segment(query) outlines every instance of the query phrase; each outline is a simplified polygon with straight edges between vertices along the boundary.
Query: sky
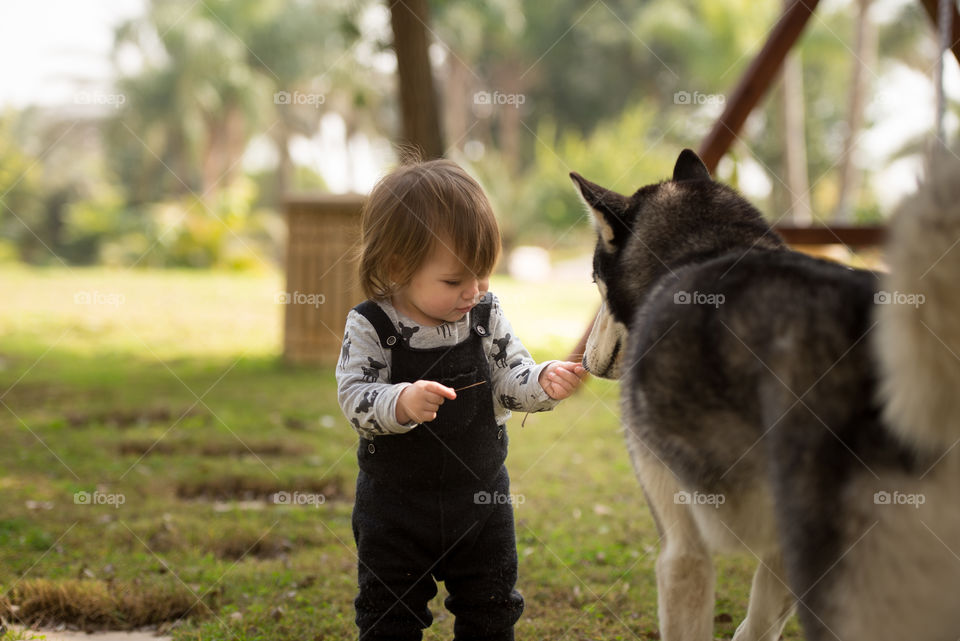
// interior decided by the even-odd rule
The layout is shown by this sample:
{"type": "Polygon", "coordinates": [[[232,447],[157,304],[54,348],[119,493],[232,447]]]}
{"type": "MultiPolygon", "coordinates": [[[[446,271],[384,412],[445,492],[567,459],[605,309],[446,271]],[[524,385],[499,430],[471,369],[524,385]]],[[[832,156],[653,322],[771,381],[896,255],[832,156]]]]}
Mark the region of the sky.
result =
{"type": "Polygon", "coordinates": [[[114,25],[144,12],[144,0],[0,0],[0,84],[0,103],[22,107],[28,104],[55,105],[73,101],[76,92],[109,89],[112,77],[111,51],[114,25]]]}
{"type": "MultiPolygon", "coordinates": [[[[110,57],[115,26],[144,12],[146,0],[0,0],[0,106],[59,105],[74,103],[85,93],[109,93],[114,66],[110,57]]],[[[862,137],[857,163],[877,172],[873,185],[882,201],[893,202],[913,188],[920,166],[916,159],[892,162],[887,157],[905,141],[933,127],[933,89],[928,77],[910,70],[893,66],[882,77],[872,76],[873,92],[867,115],[878,125],[862,137]]],[[[346,142],[344,125],[338,116],[327,116],[315,138],[295,140],[290,148],[295,161],[318,170],[333,191],[368,191],[390,159],[389,146],[362,138],[346,142]]],[[[269,145],[255,139],[244,161],[250,169],[273,163],[269,145]]],[[[960,100],[960,67],[950,57],[946,76],[948,95],[953,102],[960,100]]],[[[877,0],[873,9],[880,21],[895,14],[893,9],[907,0],[877,0]]],[[[950,129],[956,133],[959,124],[951,117],[950,129]]],[[[850,0],[829,0],[827,8],[850,0]]],[[[371,12],[372,19],[383,21],[384,16],[371,12]]]]}

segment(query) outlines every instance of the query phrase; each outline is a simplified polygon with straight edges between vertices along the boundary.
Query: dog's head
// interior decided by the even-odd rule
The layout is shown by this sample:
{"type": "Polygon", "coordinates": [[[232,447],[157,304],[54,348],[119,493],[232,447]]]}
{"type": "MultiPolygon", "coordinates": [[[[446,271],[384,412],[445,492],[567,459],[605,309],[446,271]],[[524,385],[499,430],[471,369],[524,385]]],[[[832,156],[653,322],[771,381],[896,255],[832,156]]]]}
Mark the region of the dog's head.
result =
{"type": "Polygon", "coordinates": [[[627,197],[591,182],[576,173],[570,175],[591,212],[598,237],[593,259],[593,276],[601,295],[602,305],[587,342],[582,364],[589,372],[604,378],[620,378],[627,335],[635,311],[655,281],[686,262],[714,257],[740,248],[761,247],[782,247],[782,242],[764,221],[761,214],[734,190],[712,180],[705,165],[693,151],[685,148],[676,162],[672,180],[646,186],[627,197]]]}

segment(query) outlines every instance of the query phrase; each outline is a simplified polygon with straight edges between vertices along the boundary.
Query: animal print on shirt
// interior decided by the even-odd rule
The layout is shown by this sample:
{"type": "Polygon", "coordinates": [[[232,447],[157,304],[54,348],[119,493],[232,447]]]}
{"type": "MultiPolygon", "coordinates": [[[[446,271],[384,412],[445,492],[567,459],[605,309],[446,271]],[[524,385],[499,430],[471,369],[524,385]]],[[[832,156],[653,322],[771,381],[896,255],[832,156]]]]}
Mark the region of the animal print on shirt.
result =
{"type": "Polygon", "coordinates": [[[515,397],[505,394],[501,394],[499,398],[501,405],[505,408],[512,411],[519,411],[523,409],[522,405],[520,403],[515,397]]]}
{"type": "Polygon", "coordinates": [[[342,369],[345,368],[349,361],[350,355],[350,349],[351,343],[349,339],[349,333],[345,333],[343,340],[343,346],[342,346],[340,363],[339,367],[342,369]]]}
{"type": "Polygon", "coordinates": [[[362,400],[355,410],[356,413],[368,413],[373,407],[374,401],[379,393],[376,389],[369,392],[364,392],[362,400]]]}
{"type": "Polygon", "coordinates": [[[363,372],[363,381],[370,383],[376,382],[379,380],[380,370],[387,366],[385,363],[381,363],[368,356],[369,367],[360,366],[363,372]]]}
{"type": "Polygon", "coordinates": [[[498,339],[494,339],[494,343],[500,351],[496,352],[492,352],[491,354],[494,358],[497,367],[503,368],[507,366],[506,360],[507,354],[507,347],[509,344],[512,336],[508,333],[505,337],[498,339]]]}
{"type": "Polygon", "coordinates": [[[419,326],[405,326],[402,322],[398,322],[401,333],[401,337],[404,343],[409,346],[409,342],[413,335],[421,329],[419,326]]]}

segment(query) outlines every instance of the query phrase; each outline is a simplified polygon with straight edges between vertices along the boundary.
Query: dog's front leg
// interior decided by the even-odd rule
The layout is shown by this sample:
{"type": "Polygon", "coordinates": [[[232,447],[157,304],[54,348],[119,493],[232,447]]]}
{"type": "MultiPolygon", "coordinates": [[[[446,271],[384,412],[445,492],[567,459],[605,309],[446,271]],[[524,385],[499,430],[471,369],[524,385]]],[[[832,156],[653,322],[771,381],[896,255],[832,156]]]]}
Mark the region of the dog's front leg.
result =
{"type": "Polygon", "coordinates": [[[675,529],[666,535],[656,566],[658,590],[658,611],[662,641],[708,641],[713,638],[714,582],[714,570],[712,561],[705,547],[692,545],[685,532],[675,529]]]}
{"type": "Polygon", "coordinates": [[[777,641],[787,620],[793,613],[796,600],[787,583],[780,553],[776,551],[761,560],[753,579],[747,616],[735,633],[732,641],[777,641]]]}
{"type": "Polygon", "coordinates": [[[653,456],[642,442],[628,428],[627,433],[628,450],[661,535],[661,548],[656,565],[658,592],[658,610],[661,639],[665,641],[713,641],[714,583],[714,568],[708,548],[691,513],[691,506],[680,499],[680,489],[674,476],[657,457],[653,456]]]}

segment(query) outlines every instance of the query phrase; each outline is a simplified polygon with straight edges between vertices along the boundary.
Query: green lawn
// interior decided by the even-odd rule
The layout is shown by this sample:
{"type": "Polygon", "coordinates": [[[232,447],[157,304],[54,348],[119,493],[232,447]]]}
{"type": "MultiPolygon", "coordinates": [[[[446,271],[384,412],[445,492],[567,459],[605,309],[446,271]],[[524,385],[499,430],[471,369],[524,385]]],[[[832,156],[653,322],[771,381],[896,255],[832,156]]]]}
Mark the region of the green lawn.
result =
{"type": "MultiPolygon", "coordinates": [[[[338,410],[332,370],[284,365],[279,359],[283,308],[273,302],[283,283],[281,274],[249,274],[0,268],[0,493],[0,593],[33,618],[68,619],[89,627],[123,627],[157,619],[180,620],[170,628],[175,639],[298,640],[354,638],[355,559],[350,520],[356,466],[354,433],[338,410]],[[313,506],[272,505],[263,499],[277,491],[323,494],[327,502],[313,506]],[[78,304],[84,293],[97,304],[78,304]]],[[[654,567],[658,538],[619,435],[617,387],[595,378],[553,413],[514,417],[510,425],[512,491],[525,499],[516,509],[521,589],[528,605],[517,629],[518,639],[657,639],[654,567]]],[[[547,286],[493,280],[516,331],[538,359],[565,357],[597,305],[597,295],[589,282],[547,286]]],[[[744,613],[753,563],[750,559],[719,559],[716,636],[729,639],[744,613]]],[[[437,618],[426,639],[450,639],[453,622],[442,607],[443,588],[431,608],[437,618]]],[[[800,639],[793,621],[785,638],[800,639]]]]}

